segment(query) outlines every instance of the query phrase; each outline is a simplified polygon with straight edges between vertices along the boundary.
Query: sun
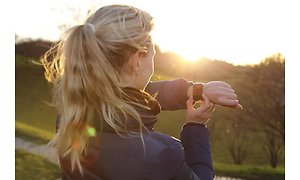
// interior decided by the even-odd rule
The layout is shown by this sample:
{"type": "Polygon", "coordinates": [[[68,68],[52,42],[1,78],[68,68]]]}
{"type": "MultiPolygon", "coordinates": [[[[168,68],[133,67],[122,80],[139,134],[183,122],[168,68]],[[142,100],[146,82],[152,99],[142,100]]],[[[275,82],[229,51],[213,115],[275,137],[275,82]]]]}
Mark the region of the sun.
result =
{"type": "Polygon", "coordinates": [[[196,61],[205,57],[205,58],[209,58],[203,53],[198,52],[182,52],[182,56],[184,57],[184,60],[189,61],[196,61]]]}
{"type": "Polygon", "coordinates": [[[162,33],[157,33],[153,32],[152,35],[154,43],[159,47],[162,52],[172,52],[181,56],[182,56],[183,60],[188,61],[195,61],[206,55],[203,52],[202,54],[201,48],[202,48],[200,44],[196,42],[190,41],[190,42],[178,39],[175,44],[171,42],[175,41],[170,38],[169,40],[167,37],[161,37],[161,34],[164,34],[168,32],[162,33]]]}
{"type": "Polygon", "coordinates": [[[174,52],[180,55],[185,59],[183,60],[190,61],[195,61],[201,58],[202,57],[204,56],[198,52],[194,51],[190,51],[192,50],[188,48],[181,47],[179,51],[178,49],[178,52],[174,52]]]}

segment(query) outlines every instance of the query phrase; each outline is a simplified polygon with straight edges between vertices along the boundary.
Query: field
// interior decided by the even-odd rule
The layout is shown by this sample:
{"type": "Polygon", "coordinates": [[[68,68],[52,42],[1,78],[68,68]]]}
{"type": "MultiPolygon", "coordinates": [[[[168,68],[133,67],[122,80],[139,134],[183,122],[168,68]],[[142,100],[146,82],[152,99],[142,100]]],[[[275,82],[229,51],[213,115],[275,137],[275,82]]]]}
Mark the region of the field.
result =
{"type": "MultiPolygon", "coordinates": [[[[55,129],[56,110],[46,103],[51,101],[50,90],[51,86],[45,81],[43,74],[43,67],[23,60],[16,56],[15,83],[16,90],[15,91],[15,128],[16,136],[26,140],[40,144],[44,144],[48,143],[54,135],[55,129]]],[[[238,177],[246,179],[270,179],[274,180],[284,179],[285,170],[284,159],[284,154],[280,157],[277,169],[270,168],[268,161],[263,154],[263,152],[259,147],[255,147],[253,153],[249,155],[249,156],[242,165],[234,165],[231,157],[229,153],[226,149],[220,142],[217,141],[212,143],[212,154],[216,176],[223,176],[238,177]]],[[[155,126],[155,130],[178,138],[180,133],[181,128],[185,120],[185,110],[180,111],[170,112],[164,112],[159,115],[159,121],[155,126]]],[[[23,173],[27,173],[36,174],[35,170],[25,168],[26,165],[25,160],[27,160],[38,163],[33,166],[39,166],[44,167],[38,164],[46,161],[32,155],[16,150],[16,175],[25,177],[23,173]]],[[[50,177],[50,175],[57,178],[57,169],[56,165],[51,166],[51,171],[45,171],[51,165],[46,165],[44,170],[38,170],[46,176],[50,177]]],[[[165,76],[161,73],[155,73],[152,80],[158,80],[171,79],[173,78],[165,76]]],[[[234,78],[223,80],[231,84],[237,79],[234,78]]]]}
{"type": "Polygon", "coordinates": [[[41,180],[43,179],[52,180],[60,178],[60,173],[61,175],[60,169],[58,166],[41,157],[37,155],[33,154],[20,150],[15,150],[15,157],[16,155],[15,162],[15,179],[26,180],[30,180],[34,179],[41,180]]]}

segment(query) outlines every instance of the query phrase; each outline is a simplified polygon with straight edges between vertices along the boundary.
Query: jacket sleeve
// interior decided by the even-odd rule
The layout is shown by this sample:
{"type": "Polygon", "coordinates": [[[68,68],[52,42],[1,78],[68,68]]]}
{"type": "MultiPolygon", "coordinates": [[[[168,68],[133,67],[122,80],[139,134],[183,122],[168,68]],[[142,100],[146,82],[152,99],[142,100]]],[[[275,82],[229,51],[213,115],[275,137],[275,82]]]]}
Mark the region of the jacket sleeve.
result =
{"type": "Polygon", "coordinates": [[[209,133],[207,128],[198,124],[194,123],[189,123],[184,125],[181,135],[181,141],[168,146],[159,156],[159,160],[155,169],[152,174],[151,179],[160,180],[170,179],[183,180],[213,180],[214,176],[210,146],[209,141],[209,133]],[[181,149],[183,145],[184,150],[181,149]]]}
{"type": "Polygon", "coordinates": [[[186,102],[188,98],[187,96],[187,92],[188,86],[192,85],[192,82],[188,82],[188,81],[182,78],[177,79],[173,80],[159,81],[149,82],[145,89],[145,91],[149,93],[151,95],[155,95],[153,94],[158,93],[156,97],[156,98],[159,102],[162,108],[162,110],[175,110],[186,109],[186,102]]]}
{"type": "Polygon", "coordinates": [[[202,125],[195,123],[188,123],[183,126],[183,129],[180,136],[180,137],[184,151],[186,164],[189,166],[198,177],[199,179],[204,180],[212,180],[214,177],[214,173],[212,161],[211,151],[209,139],[209,130],[203,125],[202,125]]]}

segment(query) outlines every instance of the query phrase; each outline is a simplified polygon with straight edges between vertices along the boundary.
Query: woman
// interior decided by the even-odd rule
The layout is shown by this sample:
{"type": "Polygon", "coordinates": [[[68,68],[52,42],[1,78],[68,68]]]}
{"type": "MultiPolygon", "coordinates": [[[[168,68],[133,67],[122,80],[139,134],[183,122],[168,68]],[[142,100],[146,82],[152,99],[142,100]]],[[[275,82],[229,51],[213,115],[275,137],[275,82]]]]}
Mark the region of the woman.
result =
{"type": "Polygon", "coordinates": [[[214,175],[213,171],[209,140],[209,134],[206,124],[215,107],[215,103],[223,105],[241,108],[233,91],[228,84],[221,82],[213,82],[203,85],[203,100],[202,107],[194,109],[193,105],[192,84],[183,79],[148,83],[154,71],[153,60],[155,53],[154,46],[150,34],[153,28],[152,18],[148,13],[133,7],[124,5],[112,5],[100,8],[86,20],[85,24],[73,27],[68,31],[64,40],[55,48],[55,52],[48,51],[47,55],[54,54],[54,60],[50,63],[44,62],[47,79],[54,84],[54,102],[60,114],[57,134],[50,143],[57,149],[62,170],[62,179],[156,179],[213,179],[214,175]],[[186,123],[183,127],[181,134],[181,141],[166,135],[153,131],[153,126],[157,119],[157,114],[162,110],[174,110],[187,108],[186,123]]]}

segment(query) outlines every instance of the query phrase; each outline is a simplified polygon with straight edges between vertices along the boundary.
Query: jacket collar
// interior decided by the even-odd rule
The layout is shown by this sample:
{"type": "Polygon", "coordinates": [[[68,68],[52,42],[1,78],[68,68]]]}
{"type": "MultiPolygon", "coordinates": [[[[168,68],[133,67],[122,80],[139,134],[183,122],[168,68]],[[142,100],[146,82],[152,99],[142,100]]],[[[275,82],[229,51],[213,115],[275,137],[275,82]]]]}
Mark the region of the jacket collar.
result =
{"type": "MultiPolygon", "coordinates": [[[[128,104],[132,106],[139,114],[143,123],[147,130],[152,131],[154,125],[157,121],[157,114],[159,114],[161,110],[161,107],[158,101],[152,96],[146,92],[130,87],[125,87],[127,88],[123,88],[123,90],[128,97],[128,104]],[[136,102],[150,108],[147,109],[133,104],[131,102],[136,102]]],[[[128,117],[127,122],[127,126],[129,130],[129,131],[138,132],[140,131],[140,126],[138,121],[132,117],[128,117]]],[[[102,132],[112,133],[116,133],[116,132],[111,126],[107,124],[105,120],[102,120],[102,132]]],[[[95,121],[100,122],[101,122],[102,117],[99,114],[95,121]]],[[[120,119],[125,122],[125,117],[121,115],[120,119]]],[[[100,130],[101,133],[101,127],[99,130],[100,130]]]]}

